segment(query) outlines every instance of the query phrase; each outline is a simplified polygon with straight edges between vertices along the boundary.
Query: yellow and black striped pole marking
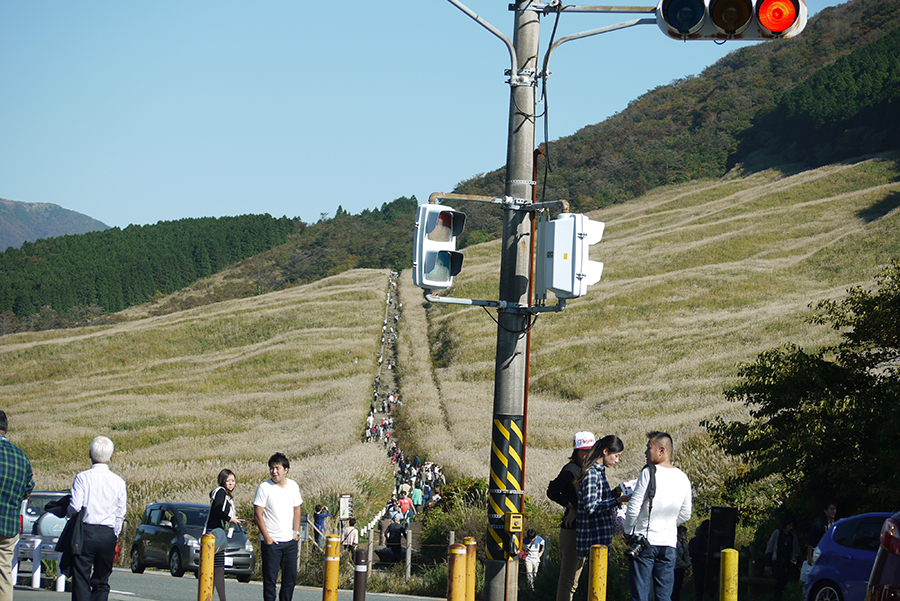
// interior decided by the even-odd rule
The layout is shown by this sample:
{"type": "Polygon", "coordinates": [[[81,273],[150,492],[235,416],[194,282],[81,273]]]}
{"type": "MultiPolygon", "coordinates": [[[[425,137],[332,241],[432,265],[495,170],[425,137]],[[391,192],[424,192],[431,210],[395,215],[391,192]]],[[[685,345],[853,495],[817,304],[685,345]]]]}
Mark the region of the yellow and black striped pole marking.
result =
{"type": "Polygon", "coordinates": [[[512,416],[496,415],[493,422],[489,488],[490,502],[488,513],[488,537],[486,553],[488,559],[504,560],[508,558],[509,533],[505,529],[504,516],[508,513],[522,513],[523,508],[524,442],[524,416],[512,416]]]}

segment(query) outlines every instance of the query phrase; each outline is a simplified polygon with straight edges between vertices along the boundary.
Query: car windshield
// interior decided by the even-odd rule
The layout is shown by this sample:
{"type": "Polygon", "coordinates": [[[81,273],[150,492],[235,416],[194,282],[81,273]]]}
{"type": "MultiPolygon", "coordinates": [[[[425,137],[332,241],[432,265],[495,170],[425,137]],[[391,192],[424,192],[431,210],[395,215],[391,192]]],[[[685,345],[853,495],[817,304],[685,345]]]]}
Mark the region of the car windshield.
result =
{"type": "Polygon", "coordinates": [[[181,521],[186,527],[204,527],[206,523],[209,510],[208,508],[199,509],[195,509],[178,509],[181,521]]]}

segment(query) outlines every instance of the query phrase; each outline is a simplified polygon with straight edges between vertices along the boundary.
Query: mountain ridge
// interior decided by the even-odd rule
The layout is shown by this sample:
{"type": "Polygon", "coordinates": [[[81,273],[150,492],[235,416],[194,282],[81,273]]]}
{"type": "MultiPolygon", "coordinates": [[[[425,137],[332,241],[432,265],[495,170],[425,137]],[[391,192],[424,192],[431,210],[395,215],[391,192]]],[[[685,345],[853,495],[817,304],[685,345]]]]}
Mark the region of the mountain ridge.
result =
{"type": "Polygon", "coordinates": [[[18,248],[25,242],[31,242],[44,238],[82,234],[94,231],[101,231],[111,228],[104,223],[89,216],[73,211],[52,203],[41,203],[23,202],[0,198],[0,249],[18,248]]]}

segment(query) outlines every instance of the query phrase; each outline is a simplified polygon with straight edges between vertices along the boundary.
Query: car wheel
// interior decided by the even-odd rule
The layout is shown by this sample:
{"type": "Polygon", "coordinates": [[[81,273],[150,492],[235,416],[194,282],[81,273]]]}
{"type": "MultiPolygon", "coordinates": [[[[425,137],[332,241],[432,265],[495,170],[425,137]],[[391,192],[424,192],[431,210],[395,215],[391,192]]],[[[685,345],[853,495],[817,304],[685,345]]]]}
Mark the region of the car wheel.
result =
{"type": "Polygon", "coordinates": [[[136,547],[132,549],[131,556],[131,570],[133,573],[140,574],[144,572],[145,568],[141,563],[139,549],[136,547]]]}
{"type": "Polygon", "coordinates": [[[831,582],[827,582],[820,584],[816,587],[815,592],[812,596],[813,601],[843,601],[842,595],[838,586],[831,582]]]}
{"type": "Polygon", "coordinates": [[[172,550],[170,557],[169,566],[171,575],[179,578],[183,576],[185,572],[185,570],[182,564],[180,553],[179,549],[177,547],[172,550]]]}
{"type": "Polygon", "coordinates": [[[236,578],[238,582],[245,583],[249,583],[251,579],[251,575],[247,574],[249,575],[237,575],[236,578]]]}

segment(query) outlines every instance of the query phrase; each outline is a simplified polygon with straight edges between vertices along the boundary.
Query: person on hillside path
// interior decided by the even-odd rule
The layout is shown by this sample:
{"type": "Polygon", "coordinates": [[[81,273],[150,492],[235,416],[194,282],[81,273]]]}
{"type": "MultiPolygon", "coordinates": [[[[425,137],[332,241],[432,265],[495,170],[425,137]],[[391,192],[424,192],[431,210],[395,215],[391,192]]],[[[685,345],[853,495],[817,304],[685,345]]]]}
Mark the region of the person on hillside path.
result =
{"type": "Polygon", "coordinates": [[[325,531],[325,519],[331,516],[329,509],[323,505],[316,505],[313,518],[315,547],[318,551],[323,549],[322,543],[325,531]]]}
{"type": "Polygon", "coordinates": [[[544,540],[538,535],[534,529],[530,529],[526,532],[526,536],[523,541],[523,549],[527,551],[527,555],[525,561],[525,570],[527,582],[530,589],[534,591],[534,581],[537,574],[545,547],[544,540]]]}

